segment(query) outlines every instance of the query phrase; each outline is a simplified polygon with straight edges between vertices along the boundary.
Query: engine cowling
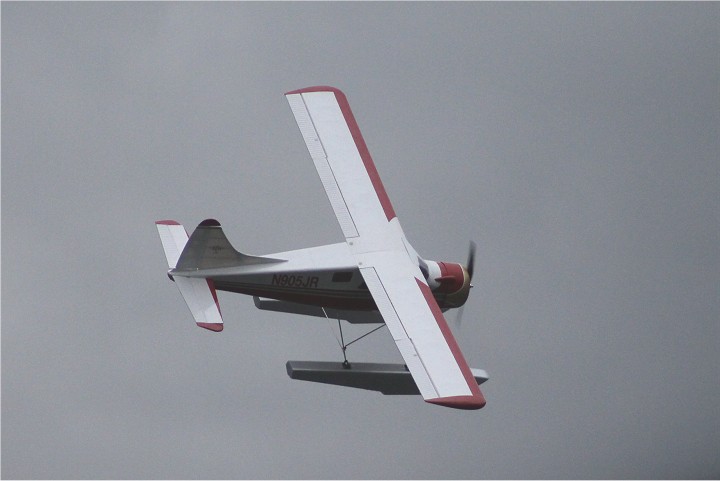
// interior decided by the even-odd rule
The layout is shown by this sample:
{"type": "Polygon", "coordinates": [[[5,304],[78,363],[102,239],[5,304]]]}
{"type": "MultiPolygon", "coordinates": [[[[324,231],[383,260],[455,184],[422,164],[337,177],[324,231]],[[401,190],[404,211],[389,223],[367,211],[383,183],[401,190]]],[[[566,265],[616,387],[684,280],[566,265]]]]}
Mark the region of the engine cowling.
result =
{"type": "Polygon", "coordinates": [[[423,273],[438,303],[441,308],[456,308],[461,306],[467,301],[471,287],[470,282],[470,276],[466,268],[462,264],[456,263],[429,261],[425,261],[425,268],[423,273]]]}

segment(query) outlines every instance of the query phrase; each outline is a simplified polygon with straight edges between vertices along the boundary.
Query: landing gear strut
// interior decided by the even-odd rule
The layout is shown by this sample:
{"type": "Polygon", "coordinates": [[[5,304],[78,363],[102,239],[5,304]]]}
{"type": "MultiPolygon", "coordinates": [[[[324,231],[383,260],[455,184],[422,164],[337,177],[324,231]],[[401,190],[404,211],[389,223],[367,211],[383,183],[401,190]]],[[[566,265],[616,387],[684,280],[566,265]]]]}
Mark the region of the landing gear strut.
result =
{"type": "MultiPolygon", "coordinates": [[[[346,351],[349,346],[358,341],[364,338],[385,326],[384,323],[350,342],[345,345],[341,321],[338,317],[337,321],[340,334],[340,338],[338,341],[343,355],[343,359],[342,365],[344,369],[351,369],[351,365],[347,358],[346,351]]],[[[323,306],[322,310],[329,322],[330,320],[323,306]]]]}

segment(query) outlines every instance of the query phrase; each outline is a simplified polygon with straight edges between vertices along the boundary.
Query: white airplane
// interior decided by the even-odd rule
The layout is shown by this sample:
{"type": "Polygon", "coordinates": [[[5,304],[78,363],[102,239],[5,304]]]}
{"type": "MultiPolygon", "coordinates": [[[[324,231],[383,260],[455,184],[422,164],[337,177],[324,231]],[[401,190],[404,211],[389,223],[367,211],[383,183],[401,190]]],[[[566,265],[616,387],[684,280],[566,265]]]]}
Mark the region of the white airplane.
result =
{"type": "Polygon", "coordinates": [[[216,219],[202,221],[189,238],[183,226],[169,219],[156,222],[169,267],[168,275],[178,287],[198,326],[214,331],[222,331],[223,325],[216,290],[252,295],[259,309],[337,319],[342,338],[341,319],[351,323],[381,323],[373,331],[387,325],[405,364],[349,363],[344,351],[351,343],[342,342],[343,362],[288,361],[286,367],[290,378],[380,391],[385,394],[421,394],[426,402],[458,409],[480,409],[487,403],[478,386],[488,378],[484,370],[469,368],[442,312],[462,306],[469,296],[475,250],[472,243],[467,265],[422,259],[408,242],[390,201],[344,94],[336,88],[323,86],[305,88],[285,94],[345,238],[345,242],[260,256],[242,254],[233,248],[216,219]]]}

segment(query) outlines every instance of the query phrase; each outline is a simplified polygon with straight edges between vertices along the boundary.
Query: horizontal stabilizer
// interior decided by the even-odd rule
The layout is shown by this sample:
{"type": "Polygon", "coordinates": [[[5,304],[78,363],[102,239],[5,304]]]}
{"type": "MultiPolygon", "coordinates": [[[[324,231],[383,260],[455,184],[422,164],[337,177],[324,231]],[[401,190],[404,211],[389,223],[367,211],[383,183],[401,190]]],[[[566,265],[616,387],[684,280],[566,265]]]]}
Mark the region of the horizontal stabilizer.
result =
{"type": "Polygon", "coordinates": [[[172,220],[156,221],[156,225],[162,244],[165,253],[169,268],[174,268],[188,240],[188,236],[183,226],[177,222],[172,220]]]}
{"type": "MultiPolygon", "coordinates": [[[[177,276],[169,277],[175,282],[180,291],[198,326],[217,332],[222,331],[223,324],[213,280],[201,278],[188,278],[177,276]]],[[[170,269],[175,267],[188,241],[188,236],[183,226],[175,221],[170,220],[156,221],[156,225],[170,269]]]]}
{"type": "Polygon", "coordinates": [[[179,289],[198,326],[212,331],[219,332],[223,330],[223,323],[215,288],[211,279],[199,278],[176,277],[175,276],[175,282],[179,289]]]}
{"type": "MultiPolygon", "coordinates": [[[[340,362],[288,361],[286,365],[288,376],[293,379],[378,391],[387,395],[420,395],[419,390],[411,374],[403,364],[360,363],[351,363],[347,366],[340,362]]],[[[473,376],[479,385],[488,379],[486,371],[478,369],[473,369],[473,376]]]]}

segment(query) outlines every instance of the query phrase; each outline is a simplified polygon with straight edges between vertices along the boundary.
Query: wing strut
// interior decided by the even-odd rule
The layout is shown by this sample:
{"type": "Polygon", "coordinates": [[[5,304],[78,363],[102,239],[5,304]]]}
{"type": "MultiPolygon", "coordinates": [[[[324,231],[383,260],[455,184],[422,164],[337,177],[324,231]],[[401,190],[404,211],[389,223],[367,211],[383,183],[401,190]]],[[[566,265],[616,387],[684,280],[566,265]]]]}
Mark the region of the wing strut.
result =
{"type": "MultiPolygon", "coordinates": [[[[343,332],[340,317],[337,320],[340,334],[340,339],[336,339],[340,345],[344,359],[343,363],[343,367],[350,368],[350,364],[347,358],[346,353],[347,348],[351,345],[355,343],[386,326],[383,324],[362,335],[350,342],[346,344],[344,340],[343,332]]],[[[322,310],[329,322],[330,319],[326,312],[323,306],[322,310]]]]}

